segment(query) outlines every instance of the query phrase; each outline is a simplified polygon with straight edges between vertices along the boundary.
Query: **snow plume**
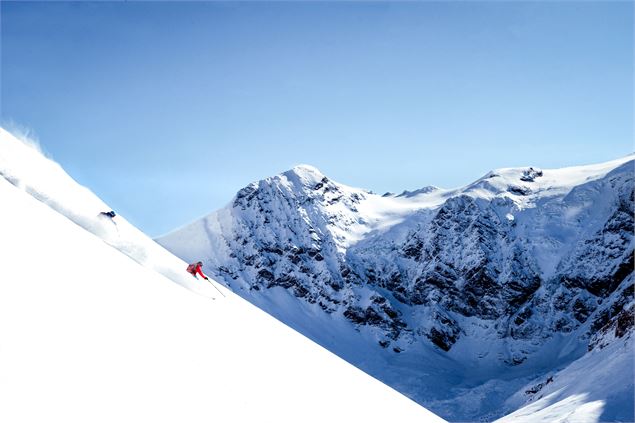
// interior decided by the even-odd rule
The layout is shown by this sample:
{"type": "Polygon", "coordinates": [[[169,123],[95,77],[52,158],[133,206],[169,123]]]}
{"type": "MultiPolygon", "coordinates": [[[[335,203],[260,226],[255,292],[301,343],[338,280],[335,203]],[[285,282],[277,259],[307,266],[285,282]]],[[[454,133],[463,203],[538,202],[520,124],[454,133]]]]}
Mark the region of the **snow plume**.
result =
{"type": "Polygon", "coordinates": [[[13,120],[9,120],[3,124],[6,131],[10,133],[13,137],[10,139],[13,141],[18,141],[22,143],[26,146],[35,150],[42,155],[46,155],[42,149],[40,143],[39,138],[33,129],[23,125],[19,124],[13,120]]]}
{"type": "Polygon", "coordinates": [[[32,196],[81,227],[144,266],[151,268],[183,286],[196,291],[193,278],[184,272],[176,272],[172,269],[185,269],[186,264],[166,251],[120,216],[111,219],[101,213],[112,209],[91,191],[79,184],[65,172],[61,166],[43,154],[34,138],[24,137],[19,139],[0,127],[0,176],[16,187],[32,196]]]}
{"type": "Polygon", "coordinates": [[[90,191],[80,186],[55,162],[44,155],[36,139],[27,136],[19,138],[0,128],[0,174],[13,185],[28,193],[85,229],[102,238],[106,237],[107,230],[100,220],[95,219],[101,211],[105,211],[108,207],[102,202],[90,191]]]}

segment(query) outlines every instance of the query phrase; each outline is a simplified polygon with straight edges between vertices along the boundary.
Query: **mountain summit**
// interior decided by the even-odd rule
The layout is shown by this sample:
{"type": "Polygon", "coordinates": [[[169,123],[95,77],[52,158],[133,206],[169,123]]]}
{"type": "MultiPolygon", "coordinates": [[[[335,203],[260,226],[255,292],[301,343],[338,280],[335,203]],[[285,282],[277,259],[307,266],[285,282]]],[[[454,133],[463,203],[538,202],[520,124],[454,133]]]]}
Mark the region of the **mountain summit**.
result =
{"type": "Polygon", "coordinates": [[[325,176],[316,168],[310,165],[302,164],[296,166],[282,174],[286,177],[291,181],[298,182],[303,185],[308,186],[313,186],[319,183],[325,176]]]}

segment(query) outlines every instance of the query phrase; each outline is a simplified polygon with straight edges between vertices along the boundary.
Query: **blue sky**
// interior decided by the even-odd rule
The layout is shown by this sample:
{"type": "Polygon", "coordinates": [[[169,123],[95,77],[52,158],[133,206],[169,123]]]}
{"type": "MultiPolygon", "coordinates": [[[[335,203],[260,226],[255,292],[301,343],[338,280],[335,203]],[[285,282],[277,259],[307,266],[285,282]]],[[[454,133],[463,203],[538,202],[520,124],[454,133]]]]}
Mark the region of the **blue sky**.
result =
{"type": "Polygon", "coordinates": [[[27,127],[39,138],[42,148],[81,183],[89,187],[126,218],[153,237],[163,234],[229,203],[236,191],[250,182],[275,174],[301,163],[313,164],[334,180],[380,193],[435,185],[448,188],[467,184],[493,168],[530,165],[551,168],[609,160],[633,152],[633,4],[629,2],[185,2],[0,2],[2,43],[1,84],[2,125],[6,128],[27,127]]]}

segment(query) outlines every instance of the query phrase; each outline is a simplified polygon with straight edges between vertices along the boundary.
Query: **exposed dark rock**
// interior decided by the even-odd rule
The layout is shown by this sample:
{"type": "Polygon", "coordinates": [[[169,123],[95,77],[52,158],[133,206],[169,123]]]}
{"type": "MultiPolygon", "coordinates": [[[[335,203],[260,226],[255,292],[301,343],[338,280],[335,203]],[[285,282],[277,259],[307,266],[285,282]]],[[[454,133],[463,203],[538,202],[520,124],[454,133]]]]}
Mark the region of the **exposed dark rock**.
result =
{"type": "Polygon", "coordinates": [[[283,275],[273,280],[272,280],[268,287],[279,286],[283,287],[284,288],[289,288],[293,286],[298,285],[298,280],[295,278],[288,275],[283,275]]]}
{"type": "Polygon", "coordinates": [[[510,185],[507,190],[509,192],[516,195],[526,196],[532,193],[530,188],[514,185],[510,185]]]}
{"type": "Polygon", "coordinates": [[[595,310],[596,306],[593,302],[589,301],[584,301],[579,298],[574,302],[572,312],[573,312],[573,316],[578,322],[583,323],[585,322],[591,313],[595,310]]]}
{"type": "Polygon", "coordinates": [[[403,255],[406,257],[412,258],[418,261],[421,260],[423,251],[423,242],[419,239],[414,237],[404,245],[402,249],[403,255]]]}
{"type": "Polygon", "coordinates": [[[319,190],[325,186],[329,181],[327,177],[323,177],[320,182],[319,182],[314,186],[314,190],[319,190]]]}
{"type": "Polygon", "coordinates": [[[531,307],[527,307],[522,310],[522,311],[518,313],[514,320],[515,325],[521,325],[526,322],[529,317],[533,314],[531,307]]]}
{"type": "Polygon", "coordinates": [[[337,291],[341,290],[344,286],[343,282],[341,280],[332,278],[328,278],[326,282],[325,283],[336,291],[337,291]]]}
{"type": "Polygon", "coordinates": [[[622,338],[628,331],[633,329],[634,325],[634,321],[633,306],[628,310],[622,310],[618,315],[616,321],[615,336],[618,338],[622,338]]]}
{"type": "Polygon", "coordinates": [[[457,323],[451,319],[438,313],[434,314],[434,324],[425,335],[430,339],[433,344],[445,351],[449,351],[459,337],[460,329],[457,323]]]}
{"type": "Polygon", "coordinates": [[[238,191],[233,206],[242,208],[244,210],[249,203],[253,200],[257,193],[257,187],[253,184],[238,191]]]}
{"type": "MultiPolygon", "coordinates": [[[[296,285],[293,285],[293,292],[296,297],[302,298],[306,296],[310,292],[303,286],[298,284],[294,284],[296,285]]],[[[314,300],[310,302],[315,302],[315,300],[314,300]]]]}
{"type": "Polygon", "coordinates": [[[371,324],[377,324],[382,321],[381,317],[378,315],[376,311],[369,307],[370,308],[363,309],[359,307],[348,307],[344,312],[344,316],[351,321],[356,324],[364,325],[371,324]]]}
{"type": "Polygon", "coordinates": [[[543,174],[542,170],[532,168],[531,166],[529,169],[523,171],[523,173],[521,177],[520,178],[521,181],[530,182],[534,182],[535,178],[543,176],[543,174]]]}
{"type": "Polygon", "coordinates": [[[513,354],[511,358],[508,360],[506,360],[508,364],[515,366],[522,364],[527,358],[526,354],[524,353],[516,353],[518,354],[513,354]]]}
{"type": "Polygon", "coordinates": [[[446,352],[450,350],[451,346],[453,345],[456,340],[446,333],[439,331],[436,327],[432,327],[428,335],[429,338],[432,342],[434,344],[446,352]]]}
{"type": "Polygon", "coordinates": [[[282,256],[284,253],[284,252],[280,247],[276,246],[266,246],[262,248],[263,253],[264,252],[271,253],[282,256]]]}
{"type": "Polygon", "coordinates": [[[275,277],[269,270],[265,269],[261,269],[260,271],[259,269],[258,276],[260,280],[262,280],[270,282],[274,281],[275,277]]]}
{"type": "Polygon", "coordinates": [[[526,389],[525,394],[529,395],[534,394],[538,392],[543,389],[544,384],[542,383],[537,383],[539,384],[535,385],[527,390],[526,389]]]}
{"type": "Polygon", "coordinates": [[[613,330],[615,338],[620,338],[633,329],[634,319],[635,319],[633,302],[635,301],[635,286],[631,283],[623,288],[617,297],[610,303],[602,308],[596,315],[589,329],[588,333],[591,337],[588,349],[591,350],[598,346],[602,348],[605,343],[604,339],[613,330]]]}

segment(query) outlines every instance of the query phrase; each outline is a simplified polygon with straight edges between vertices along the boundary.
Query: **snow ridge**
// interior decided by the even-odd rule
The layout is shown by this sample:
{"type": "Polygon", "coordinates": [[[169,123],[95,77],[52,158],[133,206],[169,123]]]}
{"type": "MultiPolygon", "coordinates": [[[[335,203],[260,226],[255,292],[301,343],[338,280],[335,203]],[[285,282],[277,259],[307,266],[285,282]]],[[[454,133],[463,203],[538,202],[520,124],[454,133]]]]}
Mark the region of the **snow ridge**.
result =
{"type": "Polygon", "coordinates": [[[166,250],[125,220],[121,215],[112,220],[99,214],[111,208],[88,189],[80,185],[74,180],[55,162],[47,158],[37,149],[17,139],[0,127],[0,177],[44,204],[137,262],[160,273],[169,279],[191,290],[202,293],[198,286],[179,270],[188,265],[166,250]]]}

